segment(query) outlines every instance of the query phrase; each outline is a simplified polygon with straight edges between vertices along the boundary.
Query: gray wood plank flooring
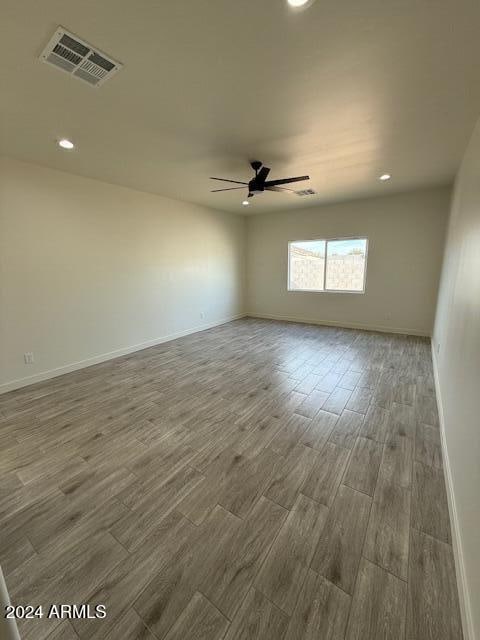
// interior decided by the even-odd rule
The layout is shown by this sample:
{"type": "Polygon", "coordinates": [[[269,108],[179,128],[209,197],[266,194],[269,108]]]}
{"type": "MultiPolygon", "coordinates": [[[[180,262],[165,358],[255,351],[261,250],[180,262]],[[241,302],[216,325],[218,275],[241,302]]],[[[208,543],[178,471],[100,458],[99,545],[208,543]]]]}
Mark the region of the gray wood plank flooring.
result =
{"type": "Polygon", "coordinates": [[[274,543],[260,573],[257,578],[255,584],[271,601],[288,614],[292,614],[302,585],[309,567],[325,522],[328,511],[327,507],[299,493],[298,498],[274,543]]]}
{"type": "Polygon", "coordinates": [[[224,640],[280,640],[284,637],[289,621],[289,617],[279,609],[267,598],[259,591],[252,588],[249,592],[232,622],[224,640]]]}
{"type": "Polygon", "coordinates": [[[344,479],[344,483],[352,488],[372,496],[376,485],[378,473],[382,452],[382,445],[368,438],[358,437],[350,457],[349,464],[344,479]]]}
{"type": "Polygon", "coordinates": [[[339,489],[331,508],[315,554],[312,561],[312,567],[318,574],[322,575],[335,584],[347,593],[352,594],[360,561],[371,504],[371,498],[342,484],[339,489]]]}
{"type": "Polygon", "coordinates": [[[462,637],[456,585],[454,579],[455,570],[451,546],[412,528],[411,535],[410,568],[410,576],[408,587],[407,640],[414,638],[455,640],[462,637]]]}
{"type": "Polygon", "coordinates": [[[405,634],[405,617],[407,594],[407,584],[381,568],[362,558],[357,579],[346,636],[347,640],[365,640],[369,638],[383,638],[387,640],[404,640],[405,634]]]}
{"type": "Polygon", "coordinates": [[[0,396],[0,561],[12,599],[15,604],[65,602],[107,605],[106,619],[18,621],[23,639],[234,640],[458,640],[462,639],[429,341],[422,338],[246,318],[0,396]]]}

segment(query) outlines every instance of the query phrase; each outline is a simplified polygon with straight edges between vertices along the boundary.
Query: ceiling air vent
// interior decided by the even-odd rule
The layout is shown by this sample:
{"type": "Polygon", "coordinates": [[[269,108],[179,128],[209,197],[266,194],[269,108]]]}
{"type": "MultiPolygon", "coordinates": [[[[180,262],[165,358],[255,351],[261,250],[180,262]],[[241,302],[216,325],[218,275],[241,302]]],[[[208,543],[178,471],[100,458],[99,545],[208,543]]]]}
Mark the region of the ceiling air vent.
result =
{"type": "Polygon", "coordinates": [[[316,191],[312,189],[308,188],[307,189],[299,190],[294,192],[299,196],[304,196],[315,195],[316,193],[316,191]]]}
{"type": "Polygon", "coordinates": [[[40,60],[56,67],[86,82],[92,86],[100,86],[121,69],[123,65],[109,57],[91,45],[65,30],[62,26],[58,28],[40,56],[40,60]]]}

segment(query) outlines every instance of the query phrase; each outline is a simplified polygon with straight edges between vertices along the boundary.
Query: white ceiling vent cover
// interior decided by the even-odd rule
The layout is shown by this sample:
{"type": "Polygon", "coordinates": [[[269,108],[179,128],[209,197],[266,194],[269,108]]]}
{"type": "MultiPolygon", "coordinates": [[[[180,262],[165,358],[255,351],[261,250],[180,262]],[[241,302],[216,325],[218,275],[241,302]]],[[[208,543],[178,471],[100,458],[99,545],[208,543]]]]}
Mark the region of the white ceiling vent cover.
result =
{"type": "Polygon", "coordinates": [[[302,196],[315,195],[316,193],[316,191],[310,188],[305,189],[296,191],[294,192],[299,196],[304,197],[302,196]]]}
{"type": "Polygon", "coordinates": [[[100,86],[121,69],[123,65],[101,52],[96,48],[67,31],[62,26],[58,28],[40,56],[40,60],[56,67],[86,82],[92,86],[100,86]]]}

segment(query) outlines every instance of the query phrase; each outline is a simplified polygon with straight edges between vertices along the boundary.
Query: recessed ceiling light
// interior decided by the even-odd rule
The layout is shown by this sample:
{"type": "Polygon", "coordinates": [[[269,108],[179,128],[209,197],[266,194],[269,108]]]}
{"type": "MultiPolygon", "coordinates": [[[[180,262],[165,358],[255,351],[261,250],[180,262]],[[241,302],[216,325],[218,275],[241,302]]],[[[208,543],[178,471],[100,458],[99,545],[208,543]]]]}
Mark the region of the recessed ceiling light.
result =
{"type": "Polygon", "coordinates": [[[243,206],[249,206],[249,204],[250,204],[248,200],[244,200],[242,203],[243,206]]]}
{"type": "Polygon", "coordinates": [[[314,1],[312,0],[288,0],[288,4],[292,7],[296,8],[303,7],[306,5],[310,4],[314,1]]]}
{"type": "Polygon", "coordinates": [[[62,139],[58,141],[58,145],[62,148],[68,150],[72,150],[74,147],[74,145],[70,140],[66,139],[62,139]]]}
{"type": "Polygon", "coordinates": [[[383,181],[387,181],[391,179],[391,175],[389,174],[384,174],[379,177],[379,180],[383,181]]]}

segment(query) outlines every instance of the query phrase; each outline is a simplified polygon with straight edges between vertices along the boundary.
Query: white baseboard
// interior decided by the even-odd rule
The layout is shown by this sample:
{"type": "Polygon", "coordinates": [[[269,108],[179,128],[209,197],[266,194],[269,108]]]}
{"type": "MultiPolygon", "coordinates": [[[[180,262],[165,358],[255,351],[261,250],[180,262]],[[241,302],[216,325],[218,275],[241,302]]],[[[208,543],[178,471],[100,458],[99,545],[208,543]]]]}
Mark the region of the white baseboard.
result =
{"type": "Polygon", "coordinates": [[[424,331],[406,328],[390,327],[379,325],[331,321],[312,319],[301,317],[288,316],[258,313],[254,312],[249,312],[246,314],[248,317],[300,323],[355,329],[391,333],[414,335],[424,337],[430,337],[430,335],[424,331]]]}
{"type": "Polygon", "coordinates": [[[461,612],[464,640],[474,640],[475,636],[474,633],[472,613],[466,576],[465,565],[462,546],[462,541],[459,524],[453,485],[445,432],[445,421],[436,354],[434,346],[434,341],[432,340],[431,346],[435,386],[438,409],[442,451],[444,472],[447,494],[449,513],[452,531],[452,545],[455,563],[460,608],[461,612]]]}
{"type": "Polygon", "coordinates": [[[83,360],[65,365],[49,370],[44,371],[24,378],[13,380],[0,385],[0,394],[30,385],[103,362],[157,345],[177,339],[184,336],[203,331],[241,318],[247,315],[243,313],[211,323],[199,325],[192,328],[150,340],[145,342],[87,358],[83,360]]]}

